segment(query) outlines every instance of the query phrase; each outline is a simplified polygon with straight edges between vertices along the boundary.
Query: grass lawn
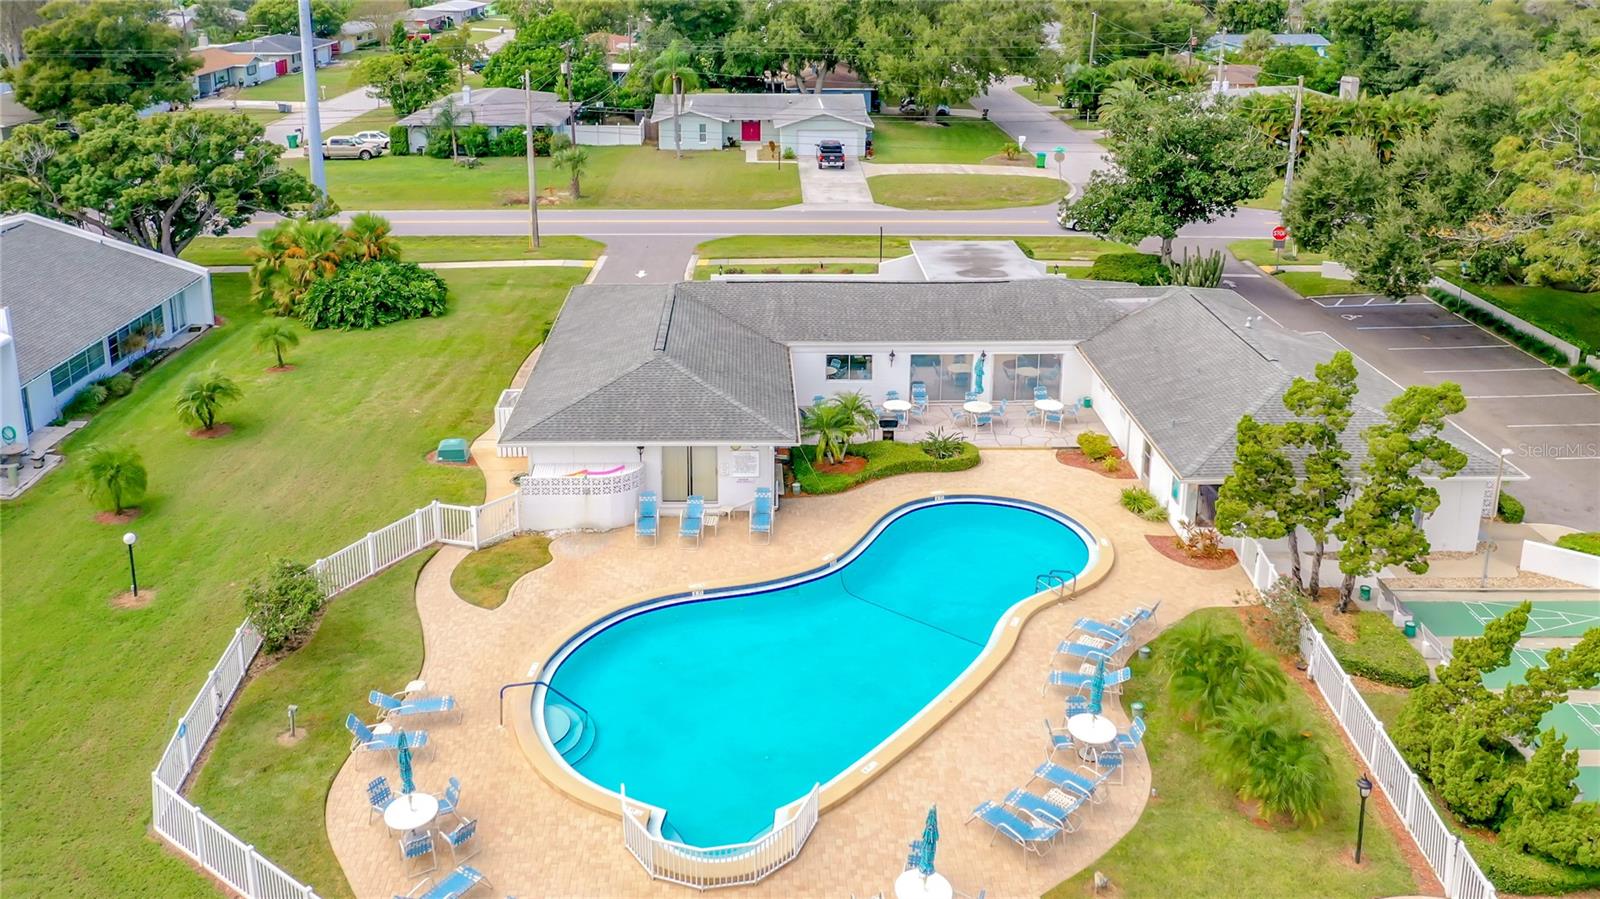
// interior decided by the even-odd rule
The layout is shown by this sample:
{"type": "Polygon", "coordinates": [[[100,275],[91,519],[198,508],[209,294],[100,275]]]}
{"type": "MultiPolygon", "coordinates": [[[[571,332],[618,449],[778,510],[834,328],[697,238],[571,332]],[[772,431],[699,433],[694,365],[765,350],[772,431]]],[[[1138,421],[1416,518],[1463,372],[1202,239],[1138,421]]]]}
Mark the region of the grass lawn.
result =
{"type": "Polygon", "coordinates": [[[1551,287],[1504,284],[1492,285],[1468,282],[1453,272],[1441,271],[1439,275],[1450,281],[1539,327],[1592,352],[1600,351],[1600,292],[1584,292],[1564,290],[1551,287]]]}
{"type": "Polygon", "coordinates": [[[1316,272],[1281,272],[1274,276],[1293,290],[1305,297],[1312,297],[1334,295],[1359,294],[1365,292],[1352,281],[1325,278],[1316,272]]]}
{"type": "Polygon", "coordinates": [[[1062,183],[1049,178],[997,175],[932,174],[928,175],[887,175],[871,177],[867,180],[875,202],[900,208],[950,210],[1003,208],[1041,205],[1058,202],[1066,192],[1062,183]]]}
{"type": "MultiPolygon", "coordinates": [[[[774,258],[793,258],[797,259],[837,257],[876,258],[879,246],[877,237],[870,235],[745,235],[709,240],[698,245],[696,251],[701,259],[774,258]]],[[[909,254],[911,240],[1014,240],[1026,254],[1039,259],[1091,259],[1106,252],[1133,252],[1132,248],[1122,244],[1082,236],[1001,238],[997,237],[956,237],[942,236],[920,237],[886,236],[883,240],[884,259],[909,254]]]]}
{"type": "Polygon", "coordinates": [[[241,115],[263,126],[267,125],[284,117],[284,114],[274,109],[268,109],[244,107],[233,110],[224,110],[234,114],[241,115]]]}
{"type": "Polygon", "coordinates": [[[1102,131],[1103,127],[1098,120],[1091,120],[1075,116],[1069,117],[1062,117],[1065,122],[1071,127],[1076,130],[1085,131],[1102,131]]]}
{"type": "Polygon", "coordinates": [[[693,280],[710,280],[714,274],[744,274],[748,275],[771,274],[877,274],[878,264],[866,263],[832,264],[820,264],[814,263],[743,266],[697,265],[693,280]]]}
{"type": "MultiPolygon", "coordinates": [[[[364,57],[388,51],[382,49],[357,50],[340,58],[339,62],[317,69],[318,92],[325,101],[353,90],[354,63],[364,57]]],[[[305,101],[302,73],[291,73],[239,90],[238,99],[295,102],[305,101]]]]}
{"type": "Polygon", "coordinates": [[[1339,614],[1323,604],[1309,606],[1307,611],[1314,624],[1323,635],[1336,658],[1348,673],[1397,687],[1412,688],[1425,684],[1429,679],[1429,670],[1425,660],[1385,613],[1361,610],[1350,614],[1339,614]],[[1329,623],[1331,618],[1340,630],[1335,632],[1329,623]],[[1355,639],[1347,640],[1345,634],[1353,635],[1355,639]]]}
{"type": "MultiPolygon", "coordinates": [[[[395,238],[401,249],[403,260],[411,262],[439,262],[534,259],[595,259],[603,252],[605,244],[579,236],[543,236],[538,251],[529,251],[527,237],[497,236],[402,236],[395,238]]],[[[253,238],[241,237],[201,238],[191,242],[181,255],[184,260],[207,266],[248,265],[250,260],[245,251],[256,243],[253,238]]]]}
{"type": "MultiPolygon", "coordinates": [[[[584,198],[575,202],[564,199],[569,176],[552,168],[549,158],[538,158],[538,177],[542,193],[553,188],[564,197],[559,206],[567,208],[772,208],[800,203],[799,175],[796,166],[746,165],[741,151],[688,152],[680,160],[651,146],[636,147],[589,147],[590,161],[582,180],[584,198]]],[[[472,170],[445,160],[413,156],[386,156],[372,160],[331,160],[326,168],[330,192],[345,210],[380,209],[491,208],[526,205],[526,159],[519,157],[486,158],[472,170]]],[[[298,158],[289,163],[304,174],[306,162],[298,158]]]]}
{"type": "Polygon", "coordinates": [[[1280,256],[1273,250],[1271,239],[1246,239],[1232,242],[1227,245],[1227,250],[1240,260],[1264,266],[1281,264],[1318,265],[1329,258],[1323,254],[1302,251],[1293,257],[1286,255],[1280,256]]]}
{"type": "MultiPolygon", "coordinates": [[[[242,616],[238,590],[276,555],[310,562],[431,501],[476,502],[483,496],[481,473],[427,464],[423,457],[444,436],[474,437],[488,425],[492,403],[585,269],[502,268],[443,272],[452,292],[449,315],[365,331],[304,332],[287,374],[268,374],[269,360],[251,346],[261,312],[247,301],[245,275],[215,276],[216,311],[228,322],[140,379],[133,394],[108,406],[64,445],[68,463],[18,500],[0,506],[7,555],[27,562],[5,566],[5,603],[0,606],[0,698],[9,713],[0,744],[6,760],[6,788],[0,795],[0,840],[7,848],[0,888],[7,896],[125,894],[214,897],[214,888],[148,837],[150,767],[242,616]],[[150,479],[142,515],[129,526],[100,525],[74,482],[82,449],[92,443],[127,444],[140,451],[150,479]],[[235,433],[209,442],[189,438],[172,409],[181,381],[214,363],[238,382],[245,396],[221,411],[235,433]],[[154,601],[142,610],[116,610],[109,601],[126,588],[125,530],[137,531],[141,588],[154,591],[154,601]]],[[[318,870],[305,843],[322,840],[321,790],[274,802],[268,779],[252,796],[208,791],[202,805],[298,875],[318,870]],[[269,843],[277,834],[294,843],[269,843]]],[[[372,674],[337,668],[319,671],[339,705],[327,709],[301,693],[302,720],[321,728],[363,702],[372,674]]],[[[226,729],[217,750],[271,775],[269,760],[228,746],[236,738],[226,729]]],[[[417,666],[401,645],[383,682],[403,681],[417,666]]],[[[336,602],[335,613],[363,614],[353,593],[336,602]]],[[[320,892],[335,893],[343,883],[313,880],[320,892]]],[[[284,705],[273,701],[264,716],[280,720],[284,705]]]]}
{"type": "Polygon", "coordinates": [[[1058,97],[1061,87],[1059,83],[1043,86],[1039,86],[1032,82],[1029,82],[1014,89],[1017,94],[1036,104],[1052,108],[1059,108],[1059,102],[1058,97]]]}
{"type": "Polygon", "coordinates": [[[949,459],[937,460],[925,453],[917,443],[879,441],[850,444],[849,455],[866,458],[866,468],[854,473],[819,473],[812,465],[815,455],[815,446],[802,446],[795,448],[796,476],[805,494],[833,494],[876,478],[908,473],[937,471],[945,472],[966,470],[976,466],[980,461],[978,449],[970,443],[962,443],[962,454],[949,459]]]}
{"type": "Polygon", "coordinates": [[[391,107],[384,105],[339,125],[325,127],[324,132],[325,136],[352,135],[362,131],[373,130],[387,132],[398,120],[391,107]]]}
{"type": "MultiPolygon", "coordinates": [[[[1418,889],[1391,832],[1368,817],[1360,871],[1349,863],[1359,801],[1353,786],[1359,770],[1334,729],[1303,689],[1291,683],[1285,703],[1304,714],[1332,761],[1337,788],[1323,824],[1315,828],[1273,828],[1260,825],[1240,810],[1232,793],[1217,783],[1206,761],[1204,746],[1168,703],[1162,681],[1150,670],[1153,663],[1134,659],[1134,676],[1123,698],[1144,703],[1149,729],[1145,740],[1153,770],[1153,795],[1134,829],[1090,867],[1044,894],[1047,899],[1091,896],[1093,872],[1102,870],[1110,879],[1116,894],[1127,899],[1226,895],[1346,897],[1350,899],[1413,894],[1418,889]]],[[[1235,633],[1242,628],[1234,609],[1211,609],[1192,613],[1179,627],[1192,627],[1209,617],[1235,633]]],[[[1153,643],[1157,658],[1167,637],[1153,643]]]]}
{"type": "Polygon", "coordinates": [[[542,567],[551,561],[548,537],[534,534],[514,537],[482,550],[470,553],[452,572],[451,586],[460,597],[473,605],[490,609],[497,608],[504,603],[513,584],[526,573],[542,567]]]}
{"type": "Polygon", "coordinates": [[[1247,208],[1275,211],[1280,210],[1282,203],[1283,181],[1275,179],[1269,186],[1265,194],[1261,197],[1240,204],[1247,208]]]}
{"type": "Polygon", "coordinates": [[[892,164],[901,163],[938,163],[975,164],[999,153],[1012,139],[993,123],[981,120],[948,118],[940,119],[938,124],[930,125],[921,119],[892,118],[884,116],[874,119],[872,163],[892,164]]]}

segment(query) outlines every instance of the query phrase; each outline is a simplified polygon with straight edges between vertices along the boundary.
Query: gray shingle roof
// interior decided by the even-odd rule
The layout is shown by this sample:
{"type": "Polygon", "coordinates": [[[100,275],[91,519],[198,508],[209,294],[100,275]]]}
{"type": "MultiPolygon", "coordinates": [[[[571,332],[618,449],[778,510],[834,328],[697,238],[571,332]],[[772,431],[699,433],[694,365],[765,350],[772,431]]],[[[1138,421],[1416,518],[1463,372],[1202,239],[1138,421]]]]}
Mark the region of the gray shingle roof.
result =
{"type": "Polygon", "coordinates": [[[126,248],[119,242],[83,231],[65,230],[19,216],[0,220],[0,282],[3,286],[3,304],[9,308],[21,383],[27,383],[205,276],[183,262],[152,257],[126,248]]]}
{"type": "MultiPolygon", "coordinates": [[[[1129,414],[1137,421],[1181,478],[1219,482],[1232,471],[1236,425],[1245,413],[1270,423],[1290,420],[1281,398],[1295,376],[1313,378],[1316,365],[1328,361],[1342,346],[1325,334],[1296,334],[1263,319],[1246,328],[1243,322],[1259,312],[1230,289],[1171,288],[1165,295],[1080,345],[1082,351],[1129,414]]],[[[1400,390],[1369,365],[1357,359],[1359,391],[1345,441],[1356,465],[1367,455],[1360,431],[1383,420],[1381,409],[1400,390]]],[[[1444,436],[1469,456],[1464,475],[1493,476],[1498,462],[1493,454],[1455,425],[1448,426],[1444,436]]]]}
{"type": "MultiPolygon", "coordinates": [[[[455,92],[400,120],[398,124],[410,127],[424,127],[432,125],[447,100],[454,102],[457,124],[463,126],[474,124],[502,127],[523,126],[527,123],[526,92],[518,88],[481,88],[455,92]]],[[[553,127],[566,124],[568,116],[567,105],[553,92],[533,91],[533,124],[553,127]]]]}
{"type": "MultiPolygon", "coordinates": [[[[746,94],[694,93],[684,95],[684,112],[726,122],[746,120],[772,120],[776,128],[821,115],[828,115],[869,129],[873,127],[862,95],[853,93],[842,94],[750,93],[746,94]]],[[[674,115],[674,97],[670,94],[656,94],[651,122],[669,121],[674,115]]]]}
{"type": "MultiPolygon", "coordinates": [[[[225,49],[241,53],[270,56],[277,55],[292,55],[301,53],[301,43],[299,35],[289,34],[276,34],[220,45],[225,49]]],[[[313,45],[314,49],[334,43],[332,39],[313,37],[313,45]]]]}

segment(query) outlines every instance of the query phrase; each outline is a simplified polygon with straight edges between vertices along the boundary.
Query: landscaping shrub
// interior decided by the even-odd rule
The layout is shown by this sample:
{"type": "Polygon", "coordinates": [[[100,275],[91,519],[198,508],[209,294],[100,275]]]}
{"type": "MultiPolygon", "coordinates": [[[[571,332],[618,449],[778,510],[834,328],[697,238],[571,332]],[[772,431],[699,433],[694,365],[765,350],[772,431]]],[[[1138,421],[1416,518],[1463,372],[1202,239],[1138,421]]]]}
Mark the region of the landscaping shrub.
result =
{"type": "Polygon", "coordinates": [[[1170,637],[1161,657],[1161,670],[1166,674],[1169,694],[1174,706],[1201,727],[1207,727],[1220,720],[1228,707],[1235,702],[1251,703],[1280,701],[1285,696],[1287,679],[1273,659],[1248,644],[1242,634],[1222,632],[1214,622],[1206,620],[1197,626],[1179,626],[1170,637]]]}
{"type": "Polygon", "coordinates": [[[488,126],[480,124],[473,124],[457,130],[457,144],[461,154],[477,157],[490,155],[490,139],[488,126]]]}
{"type": "Polygon", "coordinates": [[[69,419],[84,418],[90,415],[101,405],[101,401],[92,390],[86,388],[73,397],[62,409],[63,416],[69,419]]]}
{"type": "Polygon", "coordinates": [[[1179,540],[1186,555],[1196,559],[1213,559],[1221,557],[1224,551],[1221,534],[1215,528],[1191,525],[1185,521],[1185,536],[1179,540]]]}
{"type": "Polygon", "coordinates": [[[794,475],[805,493],[823,495],[841,492],[868,480],[909,473],[962,471],[975,467],[981,459],[976,446],[962,441],[960,454],[939,460],[927,454],[920,445],[880,441],[851,444],[850,453],[867,458],[868,464],[862,471],[852,474],[825,474],[816,472],[812,465],[816,452],[815,446],[803,445],[793,449],[794,475]]]}
{"type": "Polygon", "coordinates": [[[1142,487],[1135,486],[1122,489],[1120,497],[1120,502],[1123,507],[1134,514],[1142,516],[1154,509],[1160,508],[1159,503],[1154,495],[1142,487]]]}
{"type": "Polygon", "coordinates": [[[86,395],[91,397],[95,406],[103,405],[111,396],[111,392],[104,379],[91,382],[83,388],[79,395],[82,396],[86,395]]]}
{"type": "Polygon", "coordinates": [[[1580,363],[1571,367],[1569,371],[1575,378],[1581,382],[1600,389],[1600,370],[1584,363],[1580,363]]]}
{"type": "Polygon", "coordinates": [[[1164,270],[1159,271],[1161,283],[1188,286],[1212,288],[1220,286],[1224,264],[1224,258],[1221,250],[1208,253],[1196,253],[1192,258],[1186,248],[1181,260],[1169,263],[1164,270]]]}
{"type": "Polygon", "coordinates": [[[447,131],[441,133],[438,129],[429,129],[427,142],[422,151],[424,155],[436,159],[446,159],[451,157],[453,147],[447,131]]]}
{"type": "Polygon", "coordinates": [[[1521,895],[1558,895],[1585,890],[1600,889],[1600,867],[1583,868],[1559,864],[1538,856],[1522,852],[1500,840],[1490,840],[1469,831],[1462,834],[1462,838],[1481,870],[1500,892],[1521,895]]]}
{"type": "Polygon", "coordinates": [[[1205,734],[1210,765],[1221,781],[1243,799],[1257,801],[1266,812],[1288,816],[1294,823],[1315,826],[1322,822],[1322,811],[1332,799],[1333,772],[1330,758],[1313,733],[1309,722],[1286,706],[1256,701],[1231,703],[1215,726],[1205,734]]]}
{"type": "Polygon", "coordinates": [[[965,445],[964,436],[961,432],[948,432],[943,426],[939,426],[920,440],[918,444],[925,454],[936,460],[946,460],[957,456],[961,454],[965,445]]]}
{"type": "Polygon", "coordinates": [[[1105,253],[1097,257],[1089,269],[1087,277],[1094,280],[1129,282],[1149,286],[1161,284],[1167,272],[1159,257],[1151,254],[1133,253],[1105,253]]]}
{"type": "Polygon", "coordinates": [[[1110,438],[1106,435],[1091,431],[1084,431],[1077,438],[1078,447],[1090,461],[1100,461],[1111,455],[1114,446],[1110,438]]]}
{"type": "Polygon", "coordinates": [[[524,127],[518,126],[503,129],[492,140],[488,155],[508,157],[525,157],[527,148],[524,127]]]}
{"type": "Polygon", "coordinates": [[[301,300],[296,310],[300,318],[311,328],[372,328],[407,319],[441,315],[447,306],[447,288],[441,277],[414,264],[389,261],[375,261],[341,266],[334,275],[314,283],[301,300]]]}
{"type": "Polygon", "coordinates": [[[1536,337],[1527,334],[1508,325],[1499,318],[1461,300],[1453,294],[1438,288],[1430,288],[1429,295],[1438,304],[1462,317],[1496,333],[1525,351],[1557,367],[1566,367],[1570,361],[1565,354],[1536,337]]]}
{"type": "Polygon", "coordinates": [[[124,370],[102,381],[111,396],[119,398],[126,396],[132,391],[134,384],[134,377],[124,370]]]}
{"type": "Polygon", "coordinates": [[[1499,497],[1498,511],[1500,519],[1507,523],[1514,524],[1522,523],[1525,516],[1525,506],[1508,492],[1502,491],[1499,497]]]}
{"type": "Polygon", "coordinates": [[[142,498],[147,490],[147,473],[139,453],[130,447],[90,445],[84,449],[77,475],[79,486],[91,500],[98,502],[108,511],[119,514],[142,498]]]}
{"type": "Polygon", "coordinates": [[[1122,464],[1122,460],[1116,457],[1109,455],[1101,460],[1102,469],[1109,474],[1116,474],[1121,470],[1122,464]]]}
{"type": "Polygon", "coordinates": [[[1351,643],[1330,632],[1320,609],[1308,608],[1307,613],[1338,661],[1348,673],[1391,686],[1410,688],[1419,687],[1429,682],[1429,672],[1426,662],[1385,613],[1370,611],[1357,611],[1352,616],[1357,638],[1351,643]]]}
{"type": "Polygon", "coordinates": [[[280,558],[271,563],[266,574],[246,586],[243,596],[246,616],[263,641],[262,649],[269,653],[298,647],[308,636],[315,622],[316,616],[326,599],[321,586],[305,566],[290,560],[280,558]]]}
{"type": "Polygon", "coordinates": [[[387,129],[390,141],[389,151],[391,155],[400,156],[405,156],[410,154],[408,127],[396,124],[387,129]]]}
{"type": "Polygon", "coordinates": [[[1300,657],[1300,639],[1303,622],[1302,616],[1309,603],[1309,599],[1299,585],[1287,576],[1281,576],[1268,589],[1259,594],[1259,602],[1266,613],[1269,638],[1274,647],[1284,656],[1300,657]]]}
{"type": "Polygon", "coordinates": [[[1564,535],[1557,540],[1555,545],[1562,548],[1594,555],[1600,555],[1600,531],[1594,532],[1583,532],[1564,535]]]}

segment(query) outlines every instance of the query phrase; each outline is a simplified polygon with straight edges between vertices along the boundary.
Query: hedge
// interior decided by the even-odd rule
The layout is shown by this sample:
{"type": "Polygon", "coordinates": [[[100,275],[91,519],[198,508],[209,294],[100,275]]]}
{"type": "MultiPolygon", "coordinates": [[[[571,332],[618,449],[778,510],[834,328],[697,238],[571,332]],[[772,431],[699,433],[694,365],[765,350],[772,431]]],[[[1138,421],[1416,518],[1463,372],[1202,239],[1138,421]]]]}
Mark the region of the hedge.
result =
{"type": "Polygon", "coordinates": [[[849,455],[865,457],[868,461],[865,468],[853,474],[819,473],[811,466],[815,456],[815,446],[799,446],[794,449],[794,471],[804,493],[822,495],[838,493],[874,479],[910,473],[963,471],[975,467],[980,461],[979,452],[973,444],[963,441],[960,455],[941,460],[930,457],[916,444],[883,441],[850,444],[849,455]]]}
{"type": "Polygon", "coordinates": [[[1482,871],[1500,892],[1521,895],[1557,895],[1584,890],[1600,889],[1600,869],[1564,865],[1529,853],[1520,852],[1498,841],[1491,840],[1471,831],[1461,830],[1462,839],[1482,871]]]}
{"type": "Polygon", "coordinates": [[[1525,506],[1509,493],[1502,491],[1498,501],[1498,513],[1502,521],[1511,524],[1517,524],[1522,523],[1525,517],[1525,506]]]}
{"type": "Polygon", "coordinates": [[[1379,683],[1413,689],[1429,682],[1429,670],[1425,661],[1385,613],[1370,611],[1355,612],[1356,642],[1348,642],[1329,631],[1321,609],[1309,606],[1307,612],[1338,661],[1347,672],[1379,683]]]}
{"type": "Polygon", "coordinates": [[[1581,532],[1564,535],[1557,540],[1555,545],[1561,548],[1594,555],[1600,556],[1600,531],[1581,532]]]}
{"type": "Polygon", "coordinates": [[[1156,255],[1137,253],[1105,253],[1098,256],[1088,270],[1086,277],[1093,280],[1128,282],[1146,286],[1159,285],[1166,268],[1156,255]]]}
{"type": "Polygon", "coordinates": [[[1556,367],[1565,367],[1571,364],[1566,354],[1540,339],[1510,326],[1499,318],[1439,288],[1429,288],[1429,295],[1439,305],[1466,319],[1494,332],[1525,351],[1556,367]]]}

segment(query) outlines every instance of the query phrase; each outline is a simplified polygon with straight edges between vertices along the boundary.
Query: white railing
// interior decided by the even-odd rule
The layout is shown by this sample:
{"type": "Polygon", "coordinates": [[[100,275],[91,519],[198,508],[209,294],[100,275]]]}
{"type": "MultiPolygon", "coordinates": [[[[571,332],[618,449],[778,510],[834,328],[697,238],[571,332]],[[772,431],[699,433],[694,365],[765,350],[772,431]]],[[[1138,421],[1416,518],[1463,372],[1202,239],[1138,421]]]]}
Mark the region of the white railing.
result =
{"type": "MultiPolygon", "coordinates": [[[[497,439],[504,434],[506,425],[522,391],[514,388],[503,390],[497,402],[495,408],[495,434],[497,439]]],[[[511,447],[497,446],[497,455],[504,457],[524,457],[528,454],[526,447],[511,447]]]]}
{"type": "MultiPolygon", "coordinates": [[[[197,759],[244,680],[262,641],[247,621],[240,625],[187,710],[183,713],[152,774],[152,827],[158,835],[247,899],[303,899],[317,896],[311,887],[300,883],[184,799],[182,792],[197,759]]],[[[518,505],[515,494],[478,506],[459,506],[434,502],[318,561],[310,567],[329,599],[436,542],[479,549],[515,533],[518,528],[518,505]]]]}
{"type": "Polygon", "coordinates": [[[701,890],[757,883],[796,858],[816,826],[820,809],[820,785],[814,785],[806,796],[777,813],[775,825],[768,833],[751,842],[706,848],[695,847],[651,834],[647,822],[661,810],[622,798],[624,844],[652,878],[701,890]]]}

